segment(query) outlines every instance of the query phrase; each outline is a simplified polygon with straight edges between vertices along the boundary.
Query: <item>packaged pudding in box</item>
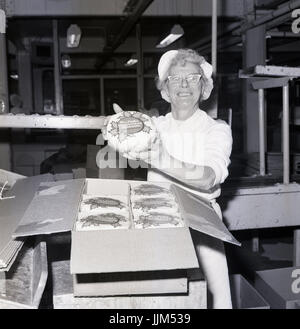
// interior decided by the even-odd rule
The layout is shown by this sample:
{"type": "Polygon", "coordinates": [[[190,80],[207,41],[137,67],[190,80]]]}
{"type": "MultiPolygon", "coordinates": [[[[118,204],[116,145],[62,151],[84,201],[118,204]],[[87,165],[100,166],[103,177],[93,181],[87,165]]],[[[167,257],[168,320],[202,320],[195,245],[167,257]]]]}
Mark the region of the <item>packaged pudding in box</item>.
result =
{"type": "Polygon", "coordinates": [[[100,211],[107,212],[108,210],[113,211],[128,211],[128,196],[114,196],[94,195],[83,195],[82,200],[80,206],[80,212],[87,212],[100,211]]]}
{"type": "Polygon", "coordinates": [[[116,212],[93,212],[92,214],[84,213],[80,213],[76,222],[76,231],[100,230],[107,229],[129,229],[130,225],[130,221],[129,212],[118,213],[116,212]]]}
{"type": "Polygon", "coordinates": [[[179,210],[179,207],[173,194],[166,186],[148,183],[149,184],[141,184],[131,187],[131,202],[134,225],[135,228],[158,228],[180,227],[184,226],[179,210]]]}
{"type": "MultiPolygon", "coordinates": [[[[231,243],[239,244],[226,228],[209,203],[173,184],[169,184],[105,179],[78,179],[63,181],[45,181],[45,176],[35,177],[36,184],[31,187],[32,193],[30,202],[11,237],[16,238],[27,236],[58,233],[71,231],[71,245],[70,272],[73,276],[73,288],[74,296],[105,296],[171,294],[188,294],[188,281],[187,270],[198,268],[199,264],[190,232],[190,228],[231,243]]],[[[28,191],[27,181],[32,178],[26,178],[20,181],[28,191]]],[[[16,193],[16,198],[22,199],[25,193],[16,193]]],[[[15,207],[15,199],[11,199],[7,202],[12,202],[15,207]]]]}
{"type": "Polygon", "coordinates": [[[104,192],[95,194],[83,194],[79,209],[79,213],[76,222],[76,230],[79,231],[117,229],[129,229],[131,225],[129,206],[129,189],[127,195],[115,195],[113,194],[105,195],[104,192]]]}
{"type": "Polygon", "coordinates": [[[147,183],[148,184],[144,183],[131,187],[131,200],[134,200],[142,198],[164,198],[166,199],[175,201],[175,198],[173,194],[166,186],[162,186],[157,184],[147,183]]]}

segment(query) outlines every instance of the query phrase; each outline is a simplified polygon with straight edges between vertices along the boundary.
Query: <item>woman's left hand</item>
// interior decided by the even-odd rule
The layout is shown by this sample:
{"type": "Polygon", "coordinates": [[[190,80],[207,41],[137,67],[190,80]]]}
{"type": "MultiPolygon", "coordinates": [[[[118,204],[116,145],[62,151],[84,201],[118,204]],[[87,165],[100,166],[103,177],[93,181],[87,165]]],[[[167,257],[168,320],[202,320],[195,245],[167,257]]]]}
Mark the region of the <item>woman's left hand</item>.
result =
{"type": "MultiPolygon", "coordinates": [[[[108,115],[110,116],[106,116],[104,119],[102,130],[102,138],[103,136],[104,140],[105,140],[109,139],[107,137],[107,127],[108,123],[112,116],[113,115],[108,115]]],[[[118,104],[114,103],[113,104],[113,109],[116,114],[122,112],[123,112],[123,110],[118,104]]]]}

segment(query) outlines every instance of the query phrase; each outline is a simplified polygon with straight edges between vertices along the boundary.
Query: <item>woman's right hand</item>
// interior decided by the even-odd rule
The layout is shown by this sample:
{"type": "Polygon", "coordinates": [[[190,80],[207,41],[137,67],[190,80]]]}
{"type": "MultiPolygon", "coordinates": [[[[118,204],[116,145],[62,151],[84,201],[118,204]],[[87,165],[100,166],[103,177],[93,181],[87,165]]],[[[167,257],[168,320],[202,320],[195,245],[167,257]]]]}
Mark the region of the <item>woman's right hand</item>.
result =
{"type": "Polygon", "coordinates": [[[126,153],[123,154],[123,156],[131,160],[140,161],[146,162],[152,166],[157,167],[159,167],[160,157],[162,150],[162,143],[159,134],[157,134],[157,137],[149,147],[148,149],[142,152],[137,152],[133,151],[126,153]]]}
{"type": "MultiPolygon", "coordinates": [[[[102,135],[104,139],[105,140],[109,139],[107,137],[107,126],[110,119],[111,119],[112,115],[108,115],[110,116],[106,116],[104,120],[102,131],[102,135]]],[[[114,111],[116,114],[122,112],[123,112],[123,110],[118,104],[114,103],[113,102],[113,107],[114,111]]]]}

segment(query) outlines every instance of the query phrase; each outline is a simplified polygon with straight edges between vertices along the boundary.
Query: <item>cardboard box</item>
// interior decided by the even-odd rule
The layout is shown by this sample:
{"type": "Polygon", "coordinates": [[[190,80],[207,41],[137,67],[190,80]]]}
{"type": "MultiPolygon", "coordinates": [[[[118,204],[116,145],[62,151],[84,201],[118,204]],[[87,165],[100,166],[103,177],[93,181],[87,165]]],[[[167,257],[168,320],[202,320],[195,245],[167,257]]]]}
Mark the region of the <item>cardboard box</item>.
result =
{"type": "Polygon", "coordinates": [[[108,296],[93,298],[95,297],[82,297],[78,298],[73,296],[73,278],[70,272],[70,260],[60,260],[49,263],[50,268],[51,280],[53,284],[53,308],[56,309],[139,309],[207,309],[207,288],[206,281],[201,277],[194,280],[189,275],[188,290],[188,294],[180,294],[164,295],[160,294],[156,295],[140,295],[114,296],[108,297],[108,296]]]}
{"type": "Polygon", "coordinates": [[[96,179],[77,179],[68,181],[50,182],[41,182],[33,198],[13,236],[18,237],[68,231],[72,230],[71,255],[71,272],[74,276],[74,295],[79,296],[92,296],[177,293],[187,293],[187,269],[198,268],[198,262],[189,229],[190,227],[228,242],[239,244],[232,236],[218,217],[209,203],[202,200],[174,185],[164,184],[173,190],[179,203],[180,210],[184,223],[184,227],[141,229],[113,229],[93,231],[75,231],[74,225],[78,215],[79,204],[83,194],[97,194],[103,192],[108,196],[128,194],[129,183],[133,186],[142,182],[118,180],[96,179]]]}

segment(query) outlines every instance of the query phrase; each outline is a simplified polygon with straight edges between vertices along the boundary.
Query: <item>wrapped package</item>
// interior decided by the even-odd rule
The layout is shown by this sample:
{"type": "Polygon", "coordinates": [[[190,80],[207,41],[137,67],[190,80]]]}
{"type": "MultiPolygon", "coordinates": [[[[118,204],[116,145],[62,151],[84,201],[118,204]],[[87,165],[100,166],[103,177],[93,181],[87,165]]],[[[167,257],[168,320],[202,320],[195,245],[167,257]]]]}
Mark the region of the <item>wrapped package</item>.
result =
{"type": "Polygon", "coordinates": [[[84,213],[80,213],[78,218],[76,222],[76,231],[104,230],[113,229],[129,229],[130,225],[130,221],[129,212],[127,214],[123,212],[124,213],[108,212],[104,213],[103,211],[99,213],[95,212],[92,214],[84,213]]]}
{"type": "Polygon", "coordinates": [[[112,196],[114,197],[99,195],[83,195],[82,201],[81,202],[79,211],[82,212],[93,212],[97,211],[99,213],[100,211],[104,212],[113,211],[111,212],[118,211],[116,212],[124,211],[128,212],[128,200],[127,196],[112,196]]]}
{"type": "Polygon", "coordinates": [[[134,152],[138,154],[140,152],[144,152],[150,149],[157,137],[157,132],[156,128],[152,122],[151,118],[144,114],[139,112],[133,111],[124,111],[119,113],[112,116],[109,121],[107,125],[107,134],[108,144],[116,150],[122,154],[130,152],[134,152]]]}
{"type": "Polygon", "coordinates": [[[94,195],[83,195],[82,200],[80,206],[78,218],[76,222],[76,230],[78,231],[110,229],[128,229],[130,226],[130,213],[128,203],[129,201],[127,196],[116,195],[112,196],[94,195]]]}
{"type": "Polygon", "coordinates": [[[160,212],[158,209],[157,211],[153,211],[146,213],[135,214],[134,221],[134,228],[138,229],[155,228],[162,228],[179,227],[183,227],[184,225],[179,213],[169,213],[171,214],[160,212]]]}
{"type": "Polygon", "coordinates": [[[139,198],[131,199],[132,209],[133,213],[143,212],[143,213],[151,211],[156,211],[159,209],[160,212],[164,212],[175,213],[179,212],[179,208],[178,205],[175,200],[167,198],[161,197],[151,197],[149,198],[145,197],[141,197],[143,198],[139,198]]]}
{"type": "Polygon", "coordinates": [[[175,202],[175,198],[173,194],[170,190],[165,187],[155,184],[147,184],[143,183],[135,186],[131,188],[131,200],[135,200],[146,197],[149,198],[162,198],[172,200],[175,202]]]}
{"type": "Polygon", "coordinates": [[[131,206],[134,224],[134,228],[176,227],[180,227],[184,226],[179,210],[179,207],[173,194],[166,186],[150,183],[143,183],[137,185],[131,186],[131,206]]]}

